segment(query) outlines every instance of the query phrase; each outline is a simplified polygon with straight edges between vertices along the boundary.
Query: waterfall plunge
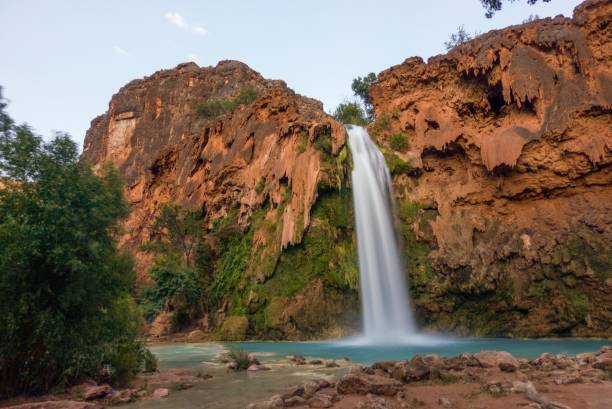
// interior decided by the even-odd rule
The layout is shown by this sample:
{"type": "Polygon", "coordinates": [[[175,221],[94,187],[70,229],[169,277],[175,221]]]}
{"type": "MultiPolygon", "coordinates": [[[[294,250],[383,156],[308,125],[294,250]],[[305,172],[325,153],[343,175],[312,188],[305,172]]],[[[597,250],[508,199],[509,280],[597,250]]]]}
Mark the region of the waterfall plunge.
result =
{"type": "Polygon", "coordinates": [[[346,127],[349,137],[349,145],[353,158],[352,185],[358,247],[361,293],[363,316],[363,329],[366,342],[377,343],[388,343],[403,342],[418,336],[408,298],[408,293],[398,246],[394,230],[393,192],[390,174],[382,154],[371,140],[366,130],[362,127],[350,125],[346,127]]]}

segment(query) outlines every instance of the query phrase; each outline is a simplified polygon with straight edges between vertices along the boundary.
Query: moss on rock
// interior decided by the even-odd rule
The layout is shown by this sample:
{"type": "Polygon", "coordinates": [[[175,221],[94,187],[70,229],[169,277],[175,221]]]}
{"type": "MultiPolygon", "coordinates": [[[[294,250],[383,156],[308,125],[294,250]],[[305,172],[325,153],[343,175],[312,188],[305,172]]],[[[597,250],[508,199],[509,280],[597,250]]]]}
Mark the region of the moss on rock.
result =
{"type": "Polygon", "coordinates": [[[246,316],[233,316],[226,318],[218,332],[218,338],[222,340],[231,341],[244,341],[247,337],[247,333],[249,326],[249,322],[246,316]]]}

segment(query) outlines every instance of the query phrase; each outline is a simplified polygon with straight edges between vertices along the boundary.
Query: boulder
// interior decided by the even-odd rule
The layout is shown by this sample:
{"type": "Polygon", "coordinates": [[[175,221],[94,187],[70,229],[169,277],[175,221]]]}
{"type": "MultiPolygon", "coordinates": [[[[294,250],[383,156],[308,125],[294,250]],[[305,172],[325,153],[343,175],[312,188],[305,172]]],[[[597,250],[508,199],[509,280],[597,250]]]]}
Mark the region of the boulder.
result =
{"type": "Polygon", "coordinates": [[[307,401],[301,396],[292,396],[284,400],[284,406],[288,407],[305,405],[307,401]]]}
{"type": "Polygon", "coordinates": [[[123,404],[127,403],[132,402],[135,400],[136,392],[135,390],[130,389],[127,389],[119,391],[113,395],[111,399],[111,403],[115,405],[119,404],[123,404]]]}
{"type": "Polygon", "coordinates": [[[193,342],[200,341],[205,338],[205,334],[203,331],[199,330],[195,330],[193,331],[192,331],[188,334],[187,339],[188,341],[193,342]]]}
{"type": "Polygon", "coordinates": [[[167,398],[169,395],[169,389],[165,388],[159,388],[154,390],[153,395],[152,393],[153,398],[167,398]]]}
{"type": "Polygon", "coordinates": [[[333,406],[333,400],[334,400],[333,396],[325,393],[317,392],[313,397],[309,399],[308,403],[310,408],[329,408],[333,406]]]}
{"type": "Polygon", "coordinates": [[[480,351],[473,356],[483,368],[498,367],[503,370],[508,371],[514,371],[519,368],[519,363],[517,359],[507,352],[501,351],[480,351]]]}
{"type": "Polygon", "coordinates": [[[251,364],[247,369],[247,371],[253,372],[270,370],[271,369],[263,365],[255,364],[251,364]]]}
{"type": "Polygon", "coordinates": [[[109,385],[105,384],[98,386],[89,386],[84,389],[83,396],[84,400],[92,400],[99,399],[103,398],[112,393],[112,389],[109,385]]]}
{"type": "Polygon", "coordinates": [[[393,370],[397,362],[398,361],[377,361],[379,362],[375,362],[371,367],[375,369],[379,369],[383,370],[388,373],[392,373],[393,370]]]}
{"type": "Polygon", "coordinates": [[[612,371],[612,348],[604,350],[596,356],[595,361],[592,366],[597,369],[600,369],[606,371],[612,371]]]}
{"type": "Polygon", "coordinates": [[[306,358],[300,355],[294,355],[290,357],[290,360],[294,363],[298,365],[304,365],[307,363],[306,358]]]}
{"type": "Polygon", "coordinates": [[[454,406],[451,400],[445,397],[439,397],[438,401],[438,405],[443,408],[447,409],[451,409],[455,407],[454,406]]]}
{"type": "Polygon", "coordinates": [[[337,391],[342,394],[358,394],[365,395],[370,393],[376,395],[394,396],[402,387],[402,383],[394,379],[377,375],[359,374],[347,374],[341,378],[337,385],[337,391]]]}

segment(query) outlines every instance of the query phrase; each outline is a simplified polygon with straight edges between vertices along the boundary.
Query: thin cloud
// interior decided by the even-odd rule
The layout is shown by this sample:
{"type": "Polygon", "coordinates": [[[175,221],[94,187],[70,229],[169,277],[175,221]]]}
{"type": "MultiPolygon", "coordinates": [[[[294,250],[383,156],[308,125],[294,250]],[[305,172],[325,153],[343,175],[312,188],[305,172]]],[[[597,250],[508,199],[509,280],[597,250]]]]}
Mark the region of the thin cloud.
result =
{"type": "Polygon", "coordinates": [[[118,46],[114,46],[113,49],[113,51],[116,55],[121,56],[125,56],[129,54],[126,50],[118,46]]]}
{"type": "Polygon", "coordinates": [[[192,25],[188,24],[181,14],[177,12],[167,12],[163,15],[169,22],[180,29],[184,31],[190,32],[201,35],[205,35],[208,31],[200,25],[192,25]]]}
{"type": "Polygon", "coordinates": [[[190,61],[197,62],[198,57],[197,54],[191,53],[193,54],[189,54],[188,59],[190,61]]]}
{"type": "Polygon", "coordinates": [[[204,27],[197,25],[192,27],[192,31],[197,34],[204,35],[208,32],[207,31],[204,27]]]}

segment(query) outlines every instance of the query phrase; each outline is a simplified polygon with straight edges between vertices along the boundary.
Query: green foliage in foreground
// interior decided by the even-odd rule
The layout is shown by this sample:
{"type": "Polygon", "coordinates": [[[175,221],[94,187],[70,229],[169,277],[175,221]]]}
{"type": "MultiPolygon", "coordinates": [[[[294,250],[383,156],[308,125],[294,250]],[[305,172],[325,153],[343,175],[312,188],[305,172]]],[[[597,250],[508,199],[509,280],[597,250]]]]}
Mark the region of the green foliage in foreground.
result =
{"type": "Polygon", "coordinates": [[[248,105],[255,101],[258,98],[259,94],[255,88],[248,87],[240,91],[239,95],[233,98],[221,99],[211,99],[204,102],[197,107],[196,111],[198,115],[207,118],[214,118],[233,110],[242,105],[248,105]]]}
{"type": "Polygon", "coordinates": [[[338,105],[333,113],[334,118],[340,122],[344,124],[350,124],[362,126],[366,126],[369,122],[362,107],[356,102],[346,102],[338,105]]]}
{"type": "Polygon", "coordinates": [[[104,167],[99,177],[85,164],[78,162],[77,146],[66,135],[58,134],[47,144],[25,125],[15,127],[0,106],[0,171],[5,187],[0,190],[0,398],[20,394],[42,393],[57,385],[72,383],[86,377],[123,384],[129,381],[142,365],[146,351],[137,338],[139,322],[137,309],[129,293],[134,277],[131,258],[117,249],[114,238],[118,230],[118,223],[129,211],[122,193],[122,183],[112,167],[104,167]]]}

